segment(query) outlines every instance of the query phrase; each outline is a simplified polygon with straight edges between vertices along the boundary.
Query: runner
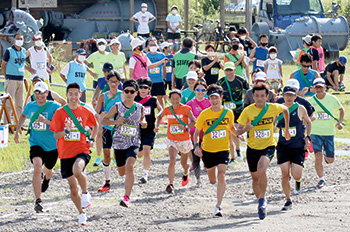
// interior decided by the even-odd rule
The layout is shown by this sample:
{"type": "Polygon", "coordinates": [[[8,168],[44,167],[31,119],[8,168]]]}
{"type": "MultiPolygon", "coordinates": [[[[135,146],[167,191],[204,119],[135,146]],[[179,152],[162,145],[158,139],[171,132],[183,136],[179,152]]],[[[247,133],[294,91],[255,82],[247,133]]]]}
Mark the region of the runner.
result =
{"type": "Polygon", "coordinates": [[[289,110],[289,115],[290,119],[289,124],[289,130],[291,137],[291,139],[287,141],[284,136],[284,132],[285,122],[281,114],[277,119],[277,126],[279,129],[279,138],[277,148],[277,162],[280,166],[282,174],[282,185],[286,198],[286,202],[282,209],[283,210],[289,210],[292,208],[291,191],[290,180],[289,182],[290,172],[294,179],[300,182],[304,165],[304,158],[305,160],[304,150],[309,147],[311,139],[311,121],[305,108],[305,107],[295,102],[297,97],[296,89],[287,85],[283,90],[283,98],[285,101],[285,106],[287,106],[289,110]],[[305,135],[305,126],[306,124],[306,138],[305,135]]]}
{"type": "MultiPolygon", "coordinates": [[[[121,91],[118,91],[118,87],[121,81],[121,75],[115,70],[111,70],[107,76],[107,83],[110,87],[109,91],[101,94],[98,99],[96,110],[98,112],[100,112],[100,117],[103,121],[103,112],[107,113],[111,108],[115,106],[116,103],[122,101],[121,95],[121,91]]],[[[102,139],[97,139],[96,143],[101,141],[103,148],[103,152],[104,156],[103,161],[103,168],[105,180],[105,184],[97,190],[100,192],[105,192],[110,190],[110,175],[111,169],[110,165],[111,159],[112,137],[112,131],[113,127],[106,125],[100,125],[97,137],[101,136],[102,139]]]]}
{"type": "Polygon", "coordinates": [[[156,134],[159,130],[159,126],[160,122],[159,117],[163,112],[163,109],[160,104],[156,98],[149,95],[152,87],[152,81],[148,78],[141,78],[138,80],[139,90],[139,94],[135,97],[135,101],[138,102],[144,106],[144,112],[147,124],[147,128],[141,128],[141,143],[139,151],[138,157],[143,157],[143,174],[140,180],[143,183],[147,183],[149,176],[149,170],[151,163],[151,158],[150,153],[153,147],[155,140],[156,134]],[[159,110],[158,111],[158,115],[155,114],[155,109],[159,110]],[[157,117],[157,126],[155,125],[156,121],[157,117]]]}
{"type": "Polygon", "coordinates": [[[266,216],[266,207],[267,203],[265,198],[267,185],[267,178],[266,171],[274,155],[276,143],[273,136],[274,122],[274,118],[278,115],[283,112],[285,123],[286,121],[285,132],[285,137],[287,141],[290,140],[289,125],[289,114],[288,109],[286,106],[275,103],[266,103],[268,96],[269,89],[267,85],[262,83],[258,83],[253,86],[253,95],[255,103],[244,109],[238,120],[237,134],[240,135],[246,132],[248,137],[247,160],[249,169],[253,182],[253,190],[258,201],[258,214],[260,219],[263,220],[266,216]]]}
{"type": "Polygon", "coordinates": [[[264,72],[266,73],[269,84],[270,90],[274,90],[275,94],[278,94],[279,90],[279,89],[283,88],[283,80],[282,67],[283,61],[277,58],[278,51],[277,48],[272,46],[273,47],[270,47],[268,51],[270,58],[265,61],[264,64],[264,72]]]}
{"type": "MultiPolygon", "coordinates": [[[[234,118],[236,124],[238,119],[243,110],[243,93],[244,89],[248,90],[249,86],[248,82],[240,76],[235,74],[236,67],[233,62],[226,62],[224,66],[225,77],[220,79],[217,84],[222,87],[224,91],[223,96],[223,103],[225,107],[233,111],[235,117],[234,118]]],[[[230,135],[230,148],[231,158],[228,165],[233,166],[235,162],[235,157],[234,148],[236,148],[237,159],[242,160],[243,158],[240,152],[240,144],[239,140],[236,136],[230,135]]]]}
{"type": "Polygon", "coordinates": [[[189,165],[187,162],[188,158],[193,147],[188,129],[194,126],[196,120],[191,111],[190,107],[180,103],[182,96],[181,91],[177,89],[173,89],[169,94],[169,97],[171,105],[166,107],[163,113],[160,115],[161,119],[165,114],[168,119],[168,124],[166,144],[169,151],[169,159],[168,173],[169,183],[166,188],[167,193],[174,193],[174,184],[175,172],[176,156],[180,151],[181,157],[181,164],[184,170],[182,181],[182,186],[186,186],[189,181],[189,165]],[[189,118],[192,121],[189,124],[189,118]]]}
{"type": "Polygon", "coordinates": [[[21,127],[27,116],[30,118],[29,128],[27,134],[30,134],[29,140],[30,146],[30,159],[34,167],[33,177],[32,181],[35,198],[35,205],[34,210],[38,213],[43,211],[41,196],[41,192],[45,192],[49,188],[49,183],[54,172],[53,169],[56,163],[58,156],[56,141],[53,132],[48,129],[55,111],[61,106],[59,104],[47,100],[48,92],[48,88],[47,84],[43,82],[39,82],[34,87],[34,92],[36,100],[26,105],[23,112],[20,115],[14,139],[16,143],[20,143],[19,132],[21,127]],[[41,184],[42,171],[45,174],[41,184]],[[42,165],[45,165],[44,169],[42,170],[42,165]]]}
{"type": "Polygon", "coordinates": [[[215,184],[218,180],[217,189],[217,202],[214,213],[214,216],[222,216],[222,211],[221,204],[226,188],[226,184],[225,175],[229,158],[229,138],[228,133],[236,134],[234,127],[234,115],[232,111],[222,106],[221,102],[223,99],[223,91],[222,87],[215,84],[211,84],[208,89],[208,94],[211,107],[201,112],[195,125],[194,144],[195,149],[194,154],[202,159],[207,170],[208,177],[211,184],[215,184]],[[204,132],[202,150],[200,144],[200,135],[202,129],[204,132]]]}
{"type": "Polygon", "coordinates": [[[113,51],[109,53],[107,57],[108,61],[112,63],[112,65],[119,73],[121,77],[122,82],[124,82],[125,78],[126,76],[127,78],[126,61],[125,54],[119,50],[121,50],[121,44],[119,40],[117,39],[112,39],[109,44],[109,48],[113,51]]]}
{"type": "Polygon", "coordinates": [[[79,212],[79,218],[78,223],[84,225],[86,224],[87,218],[84,210],[91,205],[91,196],[88,192],[88,182],[84,170],[90,159],[90,147],[93,147],[94,139],[97,132],[98,125],[92,112],[80,104],[79,98],[81,97],[80,86],[76,83],[72,83],[68,85],[66,95],[69,103],[56,111],[51,121],[50,130],[54,132],[54,137],[58,140],[57,145],[59,156],[61,160],[61,172],[62,178],[67,179],[70,187],[71,198],[79,212]],[[87,127],[92,128],[91,134],[84,129],[87,127]],[[79,189],[78,184],[81,187],[82,195],[79,195],[79,189]]]}
{"type": "MultiPolygon", "coordinates": [[[[46,99],[50,101],[55,101],[62,105],[63,107],[66,103],[66,100],[62,97],[56,92],[52,90],[49,89],[47,93],[48,93],[48,95],[46,99]]],[[[32,84],[34,87],[36,83],[41,82],[45,82],[43,81],[45,80],[38,76],[34,76],[32,80],[32,84]]],[[[35,95],[34,93],[30,96],[30,100],[31,102],[36,101],[35,95]]]]}
{"type": "Polygon", "coordinates": [[[138,86],[136,80],[126,80],[123,85],[123,89],[124,101],[115,103],[115,107],[112,107],[107,114],[102,120],[102,125],[115,125],[113,131],[112,140],[113,138],[112,146],[114,149],[114,153],[120,177],[125,175],[125,193],[123,199],[120,203],[121,206],[129,208],[131,191],[134,183],[134,165],[141,141],[140,140],[140,130],[139,126],[141,123],[141,128],[147,128],[147,123],[144,116],[144,107],[140,104],[135,102],[134,99],[138,92],[138,86]],[[114,120],[110,119],[114,116],[114,120]]]}
{"type": "Polygon", "coordinates": [[[324,174],[323,169],[323,154],[325,155],[324,159],[327,164],[333,163],[335,158],[334,155],[335,151],[334,140],[335,131],[335,127],[340,130],[343,128],[343,121],[345,113],[344,108],[336,97],[325,92],[326,88],[324,78],[316,78],[313,84],[317,94],[308,100],[315,109],[316,115],[316,120],[312,122],[312,126],[311,137],[313,145],[315,156],[315,167],[319,180],[316,188],[322,188],[325,184],[324,174]],[[339,119],[335,118],[334,113],[339,110],[339,119]]]}
{"type": "Polygon", "coordinates": [[[194,87],[198,79],[198,76],[196,72],[194,71],[189,71],[187,75],[186,76],[186,81],[188,85],[188,88],[184,89],[182,92],[182,98],[180,102],[180,103],[185,104],[194,98],[196,95],[194,91],[194,87]]]}

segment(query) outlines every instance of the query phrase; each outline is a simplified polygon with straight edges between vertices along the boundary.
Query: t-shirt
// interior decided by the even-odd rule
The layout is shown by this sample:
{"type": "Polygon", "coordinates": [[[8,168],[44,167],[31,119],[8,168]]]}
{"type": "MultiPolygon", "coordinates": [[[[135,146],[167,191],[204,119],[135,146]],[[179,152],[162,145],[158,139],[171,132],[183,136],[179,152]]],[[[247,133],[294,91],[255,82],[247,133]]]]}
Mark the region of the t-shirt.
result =
{"type": "Polygon", "coordinates": [[[180,103],[185,104],[191,100],[196,97],[196,95],[194,91],[189,89],[190,88],[187,88],[183,90],[182,93],[182,98],[180,102],[180,103]]]}
{"type": "MultiPolygon", "coordinates": [[[[307,111],[309,117],[313,114],[315,110],[313,106],[309,103],[309,101],[304,98],[303,98],[299,96],[298,95],[295,101],[296,102],[305,107],[307,111]]],[[[278,99],[277,100],[276,102],[280,104],[283,104],[285,101],[283,97],[282,97],[278,99]]]]}
{"type": "MultiPolygon", "coordinates": [[[[151,97],[148,101],[142,104],[143,105],[144,113],[147,123],[147,128],[141,128],[141,131],[144,132],[153,131],[155,127],[156,118],[155,109],[157,109],[157,100],[155,97],[151,97]]],[[[139,94],[135,98],[135,102],[139,102],[144,98],[141,98],[139,94]]]]}
{"type": "MultiPolygon", "coordinates": [[[[88,143],[86,141],[86,136],[79,131],[73,123],[73,127],[70,132],[63,137],[57,140],[57,147],[60,159],[65,159],[72,158],[81,153],[91,154],[88,143]]],[[[85,129],[91,128],[97,124],[96,118],[91,111],[83,106],[79,105],[76,109],[72,109],[73,113],[80,123],[85,129]]],[[[53,117],[52,122],[51,120],[50,130],[54,132],[60,132],[65,130],[65,122],[71,119],[63,108],[59,108],[56,112],[53,117]]]]}
{"type": "Polygon", "coordinates": [[[345,66],[341,66],[339,65],[338,67],[337,62],[338,61],[331,61],[331,62],[327,64],[326,68],[326,72],[333,73],[334,70],[338,70],[340,75],[345,73],[345,66]]]}
{"type": "Polygon", "coordinates": [[[147,34],[151,31],[149,31],[149,28],[148,23],[150,18],[151,20],[154,16],[151,13],[147,11],[144,13],[140,11],[133,16],[133,17],[137,19],[139,23],[138,22],[137,33],[140,34],[147,34]]]}
{"type": "MultiPolygon", "coordinates": [[[[173,15],[174,14],[170,14],[166,17],[166,21],[169,22],[171,28],[174,29],[179,26],[179,22],[182,22],[181,16],[179,14],[173,15]]],[[[176,33],[180,33],[180,29],[178,28],[176,31],[176,33]]],[[[168,28],[167,32],[172,33],[172,31],[168,28]]]]}
{"type": "MultiPolygon", "coordinates": [[[[320,107],[313,98],[314,97],[312,97],[308,99],[308,100],[315,109],[315,112],[316,120],[313,121],[312,124],[311,134],[329,136],[335,135],[335,125],[337,122],[320,107]]],[[[339,111],[342,107],[342,106],[338,99],[334,96],[327,93],[323,99],[318,99],[326,109],[336,117],[339,115],[339,111]]]]}
{"type": "MultiPolygon", "coordinates": [[[[276,142],[273,136],[274,130],[274,118],[278,115],[283,112],[283,106],[279,104],[275,103],[269,103],[269,107],[266,113],[257,125],[253,127],[250,131],[247,132],[248,137],[247,141],[250,148],[258,150],[262,150],[270,146],[276,146],[276,142]]],[[[257,108],[255,103],[254,103],[243,110],[242,114],[240,116],[237,121],[240,124],[244,126],[249,122],[252,122],[258,115],[262,110],[257,108]]]]}
{"type": "Polygon", "coordinates": [[[92,63],[93,65],[93,72],[97,74],[99,78],[104,76],[103,70],[103,67],[104,63],[109,62],[111,62],[109,56],[108,57],[109,53],[107,52],[104,53],[106,54],[102,54],[98,51],[97,51],[93,53],[86,59],[88,63],[92,63]]]}
{"type": "MultiPolygon", "coordinates": [[[[310,50],[309,48],[308,53],[312,56],[312,60],[315,61],[317,61],[318,64],[319,58],[320,60],[318,50],[312,47],[310,47],[310,50]]],[[[315,69],[315,67],[312,68],[315,69]]]]}
{"type": "MultiPolygon", "coordinates": [[[[166,115],[168,119],[168,123],[167,136],[168,139],[178,141],[185,141],[190,139],[190,135],[188,130],[187,129],[183,130],[180,130],[178,126],[182,125],[181,124],[175,117],[172,113],[168,105],[164,110],[164,115],[166,115]]],[[[173,109],[173,110],[177,117],[188,125],[189,124],[189,120],[188,116],[189,112],[191,109],[190,107],[186,105],[180,104],[179,108],[173,109]]]]}
{"type": "Polygon", "coordinates": [[[75,59],[74,61],[70,61],[67,65],[66,63],[65,67],[62,69],[61,74],[65,75],[67,80],[66,82],[67,86],[71,83],[75,82],[76,83],[79,85],[81,90],[84,91],[86,90],[86,84],[85,82],[87,70],[87,65],[84,63],[78,63],[75,59]]]}
{"type": "MultiPolygon", "coordinates": [[[[159,83],[163,82],[163,64],[151,69],[149,68],[148,70],[149,76],[153,83],[159,83]]],[[[148,59],[152,62],[150,63],[155,63],[160,61],[165,58],[165,55],[162,53],[158,52],[154,54],[151,54],[150,51],[147,55],[148,59]]]]}
{"type": "Polygon", "coordinates": [[[125,76],[123,66],[126,61],[125,55],[124,53],[119,51],[118,55],[116,55],[111,52],[107,55],[107,58],[108,62],[112,63],[113,67],[113,69],[116,69],[119,73],[121,77],[121,79],[125,79],[125,76]]]}
{"type": "MultiPolygon", "coordinates": [[[[205,79],[208,86],[213,83],[216,84],[218,80],[219,77],[220,65],[218,62],[215,62],[213,66],[205,72],[204,68],[203,68],[203,72],[205,73],[204,79],[205,79]]],[[[213,62],[213,60],[211,60],[207,57],[206,57],[201,60],[202,67],[206,66],[207,65],[213,62]]]]}
{"type": "Polygon", "coordinates": [[[284,62],[278,59],[267,59],[264,64],[265,65],[267,66],[267,70],[266,75],[267,75],[267,79],[281,79],[280,67],[282,64],[284,62]]]}
{"type": "MultiPolygon", "coordinates": [[[[207,152],[213,152],[228,151],[230,146],[229,143],[229,132],[228,128],[234,123],[234,116],[232,111],[228,110],[224,118],[220,124],[210,133],[204,135],[202,145],[202,149],[207,152]]],[[[225,108],[223,106],[220,112],[213,112],[211,108],[206,109],[198,116],[195,127],[199,130],[207,131],[210,126],[219,118],[225,108]]]]}
{"type": "Polygon", "coordinates": [[[319,67],[319,71],[321,72],[325,71],[325,59],[324,50],[322,46],[318,48],[317,49],[319,56],[319,64],[318,62],[319,67]]]}
{"type": "MultiPolygon", "coordinates": [[[[37,118],[31,125],[30,135],[29,140],[30,146],[39,146],[45,151],[51,151],[57,149],[56,141],[57,141],[54,137],[54,133],[48,129],[50,126],[42,122],[39,122],[37,118]]],[[[31,119],[36,112],[41,108],[36,101],[28,103],[23,110],[23,114],[27,116],[31,119]]],[[[55,112],[61,106],[55,102],[52,102],[41,114],[47,119],[51,121],[55,112]]]]}
{"type": "MultiPolygon", "coordinates": [[[[244,108],[256,102],[254,101],[253,96],[252,89],[248,89],[250,90],[246,91],[244,98],[244,108]]],[[[274,93],[270,90],[269,91],[269,95],[267,101],[267,102],[271,103],[275,103],[274,93]]]]}
{"type": "Polygon", "coordinates": [[[173,59],[173,54],[168,54],[170,55],[166,56],[169,60],[167,63],[166,64],[166,81],[169,82],[171,81],[173,70],[173,60],[171,60],[169,59],[173,59]]]}
{"type": "MultiPolygon", "coordinates": [[[[235,63],[238,62],[239,59],[242,55],[243,57],[243,52],[241,51],[234,52],[233,50],[230,50],[230,52],[225,54],[224,58],[224,62],[231,62],[235,63]]],[[[245,70],[243,64],[243,60],[234,68],[236,68],[235,75],[240,75],[238,76],[244,77],[245,75],[245,70]]]]}
{"type": "Polygon", "coordinates": [[[175,54],[174,57],[174,61],[173,66],[175,74],[175,78],[182,79],[184,75],[185,75],[188,73],[189,69],[189,62],[193,60],[198,58],[196,54],[192,53],[189,49],[185,48],[175,54]]]}
{"type": "MultiPolygon", "coordinates": [[[[191,107],[191,110],[195,118],[198,118],[199,114],[204,110],[210,107],[211,106],[210,101],[206,98],[205,98],[201,101],[199,101],[195,98],[186,103],[188,104],[187,105],[191,107]]],[[[190,129],[191,138],[193,141],[193,136],[195,131],[195,127],[191,128],[190,129]]]]}

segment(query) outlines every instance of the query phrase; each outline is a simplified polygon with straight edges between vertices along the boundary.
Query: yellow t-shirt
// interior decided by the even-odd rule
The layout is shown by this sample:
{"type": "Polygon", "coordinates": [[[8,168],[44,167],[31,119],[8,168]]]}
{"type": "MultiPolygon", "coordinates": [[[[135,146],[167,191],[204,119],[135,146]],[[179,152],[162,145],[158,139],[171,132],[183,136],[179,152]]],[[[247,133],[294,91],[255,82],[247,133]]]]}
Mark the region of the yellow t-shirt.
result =
{"type": "MultiPolygon", "coordinates": [[[[216,152],[225,151],[229,150],[229,132],[228,128],[234,123],[234,116],[232,111],[228,110],[224,118],[220,124],[210,133],[204,135],[202,145],[203,150],[209,152],[216,152]]],[[[201,112],[197,119],[195,127],[200,130],[206,131],[220,116],[223,112],[224,108],[219,112],[213,112],[210,107],[201,112]]]]}
{"type": "Polygon", "coordinates": [[[93,70],[98,76],[99,77],[104,77],[103,67],[104,63],[109,62],[108,57],[109,52],[105,52],[105,54],[102,54],[98,51],[97,51],[92,54],[86,59],[88,63],[93,63],[93,70]]]}
{"type": "MultiPolygon", "coordinates": [[[[262,150],[270,146],[276,146],[276,142],[273,136],[274,120],[276,116],[283,112],[283,105],[275,103],[270,103],[268,110],[259,123],[248,132],[248,146],[253,149],[262,150]]],[[[248,123],[253,121],[258,115],[262,110],[257,108],[255,103],[254,103],[243,110],[242,114],[240,116],[237,121],[240,124],[244,126],[248,123]]]]}

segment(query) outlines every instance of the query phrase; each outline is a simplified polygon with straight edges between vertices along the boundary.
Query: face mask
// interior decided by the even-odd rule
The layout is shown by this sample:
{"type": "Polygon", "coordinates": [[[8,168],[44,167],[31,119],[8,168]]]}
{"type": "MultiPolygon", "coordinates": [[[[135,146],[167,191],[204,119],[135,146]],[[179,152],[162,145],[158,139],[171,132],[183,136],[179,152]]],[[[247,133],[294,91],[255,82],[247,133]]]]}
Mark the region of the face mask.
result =
{"type": "Polygon", "coordinates": [[[237,45],[232,45],[232,49],[234,50],[238,50],[239,46],[240,45],[235,44],[237,45]]]}
{"type": "Polygon", "coordinates": [[[23,46],[23,40],[15,40],[15,45],[20,47],[23,46]]]}
{"type": "Polygon", "coordinates": [[[177,14],[178,11],[174,9],[173,11],[172,9],[172,14],[177,14]]]}
{"type": "Polygon", "coordinates": [[[264,47],[268,45],[268,43],[260,43],[262,47],[263,46],[264,47]]]}
{"type": "Polygon", "coordinates": [[[98,47],[99,51],[103,51],[101,52],[105,51],[106,47],[106,45],[99,45],[98,47]]]}
{"type": "Polygon", "coordinates": [[[246,36],[240,36],[241,41],[242,40],[245,40],[246,38],[246,36]]]}
{"type": "Polygon", "coordinates": [[[213,56],[214,54],[214,52],[212,51],[208,51],[207,54],[209,56],[213,56]]]}
{"type": "Polygon", "coordinates": [[[274,59],[278,56],[277,55],[276,53],[272,53],[271,55],[270,53],[270,58],[274,59]]]}
{"type": "Polygon", "coordinates": [[[142,13],[143,12],[146,12],[147,10],[147,8],[141,8],[142,13]]]}
{"type": "Polygon", "coordinates": [[[77,57],[78,61],[83,62],[84,62],[85,58],[86,57],[82,55],[78,55],[78,59],[77,57]]]}
{"type": "Polygon", "coordinates": [[[35,46],[41,47],[42,45],[42,41],[40,40],[36,41],[35,42],[35,46]]]}
{"type": "Polygon", "coordinates": [[[155,46],[151,46],[150,48],[150,52],[153,53],[155,53],[157,51],[157,47],[155,46]]]}

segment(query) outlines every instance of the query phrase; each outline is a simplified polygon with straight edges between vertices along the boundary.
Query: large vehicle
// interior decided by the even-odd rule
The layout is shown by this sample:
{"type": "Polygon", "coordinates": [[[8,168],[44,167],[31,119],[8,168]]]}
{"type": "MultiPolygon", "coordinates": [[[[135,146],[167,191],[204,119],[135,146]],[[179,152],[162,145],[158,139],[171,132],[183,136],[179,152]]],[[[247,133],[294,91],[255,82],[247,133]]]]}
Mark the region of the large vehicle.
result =
{"type": "MultiPolygon", "coordinates": [[[[235,26],[237,28],[245,25],[245,14],[246,10],[245,8],[246,0],[230,0],[228,4],[226,5],[225,10],[225,22],[235,26]]],[[[252,0],[252,9],[253,7],[252,14],[252,22],[254,23],[256,20],[257,15],[258,11],[257,11],[259,4],[260,0],[252,0]]]]}

